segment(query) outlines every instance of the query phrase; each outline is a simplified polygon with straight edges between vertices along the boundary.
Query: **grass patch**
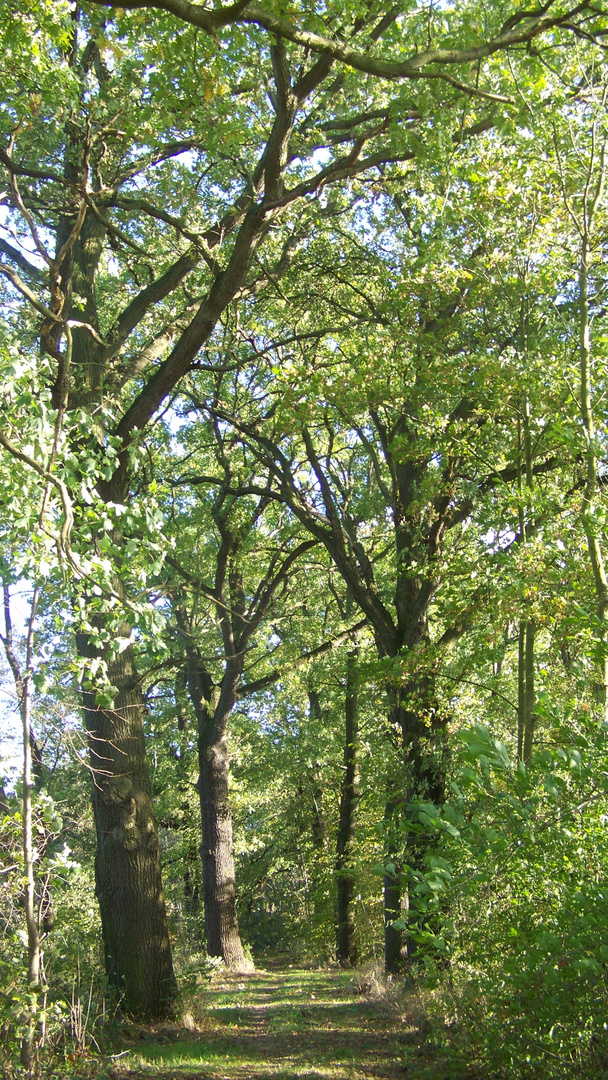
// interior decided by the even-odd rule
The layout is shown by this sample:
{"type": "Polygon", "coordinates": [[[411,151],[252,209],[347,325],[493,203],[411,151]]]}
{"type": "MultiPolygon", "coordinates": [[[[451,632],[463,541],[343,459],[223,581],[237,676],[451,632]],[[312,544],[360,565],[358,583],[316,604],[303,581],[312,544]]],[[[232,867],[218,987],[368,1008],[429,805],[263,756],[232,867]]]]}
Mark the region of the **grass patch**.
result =
{"type": "Polygon", "coordinates": [[[403,1077],[406,1063],[420,1080],[427,1076],[424,1057],[413,1043],[397,1010],[389,1008],[385,1000],[366,997],[350,972],[289,969],[281,972],[257,972],[249,977],[220,974],[188,1004],[196,1030],[162,1027],[144,1030],[114,1073],[118,1080],[179,1080],[191,1077],[200,1080],[396,1080],[403,1077]]]}

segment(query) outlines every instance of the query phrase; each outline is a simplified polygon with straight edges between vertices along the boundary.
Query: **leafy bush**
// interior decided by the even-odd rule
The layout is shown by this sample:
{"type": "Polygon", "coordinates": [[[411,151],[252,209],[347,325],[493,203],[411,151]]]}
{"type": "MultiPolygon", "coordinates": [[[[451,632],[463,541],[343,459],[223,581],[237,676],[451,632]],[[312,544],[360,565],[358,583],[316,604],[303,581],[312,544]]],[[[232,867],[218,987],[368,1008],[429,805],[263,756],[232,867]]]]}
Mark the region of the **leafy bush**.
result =
{"type": "Polygon", "coordinates": [[[438,996],[441,1009],[450,1012],[455,1024],[443,1034],[477,1063],[485,1076],[530,1078],[604,1075],[608,1066],[608,946],[604,932],[608,922],[605,793],[594,778],[607,776],[604,737],[579,732],[569,746],[538,752],[530,770],[512,763],[505,747],[482,726],[463,733],[464,760],[449,813],[459,822],[458,837],[448,835],[453,876],[448,888],[453,964],[438,996]]]}

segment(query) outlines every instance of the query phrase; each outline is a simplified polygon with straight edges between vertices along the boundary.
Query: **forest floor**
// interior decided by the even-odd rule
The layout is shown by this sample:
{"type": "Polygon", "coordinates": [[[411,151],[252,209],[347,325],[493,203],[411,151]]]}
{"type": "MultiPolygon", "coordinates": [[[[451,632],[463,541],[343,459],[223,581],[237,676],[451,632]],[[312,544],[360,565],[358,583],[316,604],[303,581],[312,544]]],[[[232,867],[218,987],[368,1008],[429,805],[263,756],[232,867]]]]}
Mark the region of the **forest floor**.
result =
{"type": "Polygon", "coordinates": [[[464,1080],[466,1073],[462,1066],[428,1043],[421,1029],[422,1010],[416,999],[397,994],[373,976],[334,970],[304,970],[292,968],[275,971],[258,971],[249,975],[216,975],[209,987],[200,992],[186,1025],[132,1026],[122,1033],[122,1053],[109,1074],[112,1080],[333,1080],[464,1080]]]}

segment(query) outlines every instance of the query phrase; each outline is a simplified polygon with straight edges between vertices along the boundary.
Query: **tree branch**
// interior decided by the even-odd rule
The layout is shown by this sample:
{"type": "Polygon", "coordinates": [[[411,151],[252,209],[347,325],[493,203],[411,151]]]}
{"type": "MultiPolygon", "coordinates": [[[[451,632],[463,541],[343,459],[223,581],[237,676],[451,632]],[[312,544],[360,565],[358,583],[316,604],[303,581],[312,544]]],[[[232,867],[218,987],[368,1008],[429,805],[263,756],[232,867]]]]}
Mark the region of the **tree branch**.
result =
{"type": "Polygon", "coordinates": [[[294,661],[287,663],[265,676],[241,686],[237,691],[237,699],[240,700],[271,685],[283,676],[307,665],[319,657],[331,651],[347,640],[355,633],[368,625],[368,621],[365,617],[357,623],[334,638],[326,642],[307,653],[303,654],[294,661]]]}
{"type": "Polygon", "coordinates": [[[519,13],[515,22],[507,21],[496,35],[477,45],[463,49],[430,48],[411,55],[405,60],[383,59],[358,50],[339,40],[300,28],[291,20],[282,18],[258,4],[240,3],[213,11],[185,0],[91,0],[98,5],[126,9],[153,8],[166,11],[214,36],[221,27],[236,23],[252,24],[315,53],[321,53],[354,69],[385,80],[442,79],[464,92],[473,96],[508,103],[510,99],[459,81],[445,71],[435,71],[431,68],[473,64],[496,53],[529,43],[546,31],[563,26],[570,29],[576,17],[586,12],[599,12],[586,0],[554,16],[549,12],[555,5],[554,0],[534,11],[519,13]]]}

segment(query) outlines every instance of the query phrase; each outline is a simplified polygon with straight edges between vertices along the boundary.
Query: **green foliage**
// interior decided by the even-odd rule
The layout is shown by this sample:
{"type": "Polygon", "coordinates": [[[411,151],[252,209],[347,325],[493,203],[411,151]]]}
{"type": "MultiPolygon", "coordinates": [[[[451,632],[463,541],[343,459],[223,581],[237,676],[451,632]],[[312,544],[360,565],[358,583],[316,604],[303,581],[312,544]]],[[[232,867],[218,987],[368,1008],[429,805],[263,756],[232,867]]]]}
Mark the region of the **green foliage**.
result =
{"type": "Polygon", "coordinates": [[[582,721],[567,745],[538,753],[530,770],[514,765],[504,745],[482,727],[463,732],[464,755],[450,811],[460,828],[449,853],[452,880],[446,891],[450,919],[452,988],[441,995],[442,1007],[453,1011],[452,1045],[492,1076],[593,1076],[603,1071],[608,1050],[605,1023],[607,960],[603,929],[608,913],[608,897],[605,847],[604,784],[596,784],[606,767],[604,738],[582,721]]]}
{"type": "Polygon", "coordinates": [[[0,998],[0,1036],[7,1069],[19,1059],[20,1046],[33,1008],[41,1035],[38,1040],[36,1068],[44,1068],[54,1061],[97,1051],[103,1038],[102,1030],[106,1001],[106,987],[100,958],[98,914],[92,899],[93,881],[86,832],[88,827],[86,805],[74,798],[75,792],[66,787],[67,776],[59,769],[52,779],[59,801],[43,790],[36,795],[34,807],[34,837],[36,848],[37,903],[42,937],[44,990],[25,986],[27,938],[22,909],[23,861],[21,846],[22,821],[13,796],[9,797],[2,823],[1,836],[3,934],[0,939],[0,975],[3,992],[0,998]],[[76,860],[67,839],[81,853],[82,862],[76,860]]]}
{"type": "MultiPolygon", "coordinates": [[[[2,185],[0,562],[3,582],[43,589],[34,680],[39,696],[35,728],[56,757],[36,798],[37,874],[52,892],[56,928],[45,939],[47,1049],[88,1048],[105,1000],[80,747],[71,759],[55,737],[58,725],[80,740],[70,679],[109,711],[118,696],[107,672],[120,656],[136,654],[132,685],[147,692],[146,734],[178,965],[185,994],[198,994],[210,971],[203,949],[196,727],[185,690],[193,651],[216,691],[231,684],[229,742],[241,926],[255,952],[327,959],[334,947],[335,842],[342,764],[343,648],[319,662],[317,651],[359,622],[363,762],[354,875],[361,955],[381,951],[380,876],[408,884],[410,910],[394,921],[416,947],[415,970],[453,981],[457,1032],[468,1032],[467,1053],[488,1075],[563,1076],[605,1071],[606,942],[605,731],[594,726],[596,674],[605,654],[604,614],[587,555],[606,527],[603,424],[587,443],[576,384],[582,304],[572,258],[580,242],[580,209],[597,136],[604,132],[603,16],[550,3],[541,14],[560,23],[537,34],[536,17],[507,3],[405,4],[391,14],[358,0],[343,5],[269,4],[263,19],[237,5],[212,33],[154,9],[8,0],[0,17],[2,185]],[[447,732],[453,749],[447,802],[412,791],[406,758],[438,728],[447,732]],[[523,671],[516,640],[521,625],[534,625],[534,753],[529,767],[514,759],[523,671]],[[54,260],[82,207],[85,211],[60,268],[54,260]],[[409,732],[385,702],[408,697],[409,732]],[[514,31],[518,46],[507,52],[483,42],[514,31]],[[582,460],[592,461],[593,500],[586,489],[582,460]],[[87,635],[88,655],[76,657],[74,634],[87,635]],[[399,810],[383,826],[388,791],[399,810]],[[421,62],[437,46],[441,62],[421,62]]],[[[3,821],[2,1031],[13,1054],[33,993],[24,985],[19,818],[12,803],[3,821]]],[[[601,400],[606,380],[604,199],[589,261],[593,383],[601,400]]],[[[218,14],[203,5],[184,10],[188,18],[218,14]]]]}

